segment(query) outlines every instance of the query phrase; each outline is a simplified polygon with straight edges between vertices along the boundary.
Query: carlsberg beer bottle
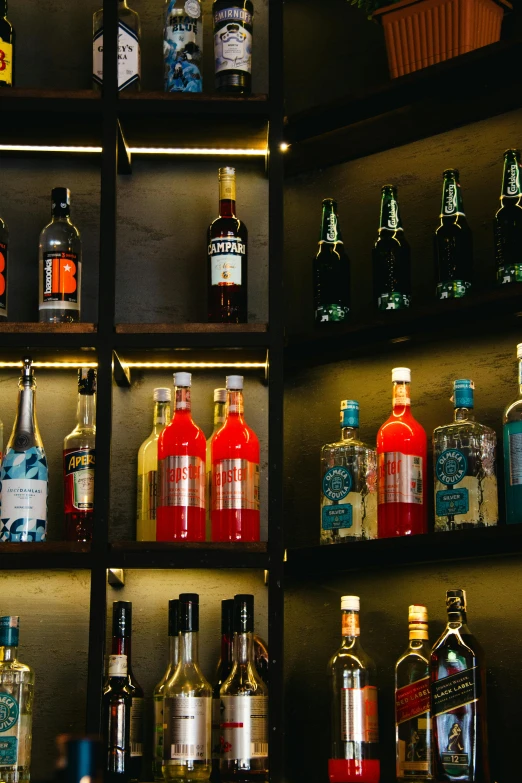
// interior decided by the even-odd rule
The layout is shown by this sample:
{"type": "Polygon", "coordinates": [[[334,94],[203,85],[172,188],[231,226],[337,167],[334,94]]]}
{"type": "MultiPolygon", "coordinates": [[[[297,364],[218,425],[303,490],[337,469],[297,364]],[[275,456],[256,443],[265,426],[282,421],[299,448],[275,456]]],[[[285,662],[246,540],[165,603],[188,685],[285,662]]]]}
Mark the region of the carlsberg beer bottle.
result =
{"type": "Polygon", "coordinates": [[[378,236],[372,252],[374,284],[374,296],[376,304],[379,310],[395,310],[409,308],[411,300],[410,262],[410,248],[405,236],[401,221],[397,196],[397,188],[392,185],[383,185],[382,190],[380,222],[378,236]]]}
{"type": "Polygon", "coordinates": [[[337,205],[333,199],[324,199],[323,204],[321,231],[318,251],[313,264],[315,323],[338,322],[347,320],[350,307],[350,262],[345,252],[338,222],[337,205]]]}
{"type": "Polygon", "coordinates": [[[435,232],[434,239],[434,252],[437,280],[436,295],[438,299],[461,298],[470,290],[472,279],[473,255],[472,234],[467,222],[464,212],[463,203],[459,181],[459,171],[455,169],[446,169],[443,174],[443,190],[440,223],[435,232]]]}
{"type": "Polygon", "coordinates": [[[508,149],[504,154],[504,167],[501,197],[500,196],[501,205],[494,218],[494,238],[497,279],[498,284],[522,281],[522,198],[520,149],[508,149]]]}

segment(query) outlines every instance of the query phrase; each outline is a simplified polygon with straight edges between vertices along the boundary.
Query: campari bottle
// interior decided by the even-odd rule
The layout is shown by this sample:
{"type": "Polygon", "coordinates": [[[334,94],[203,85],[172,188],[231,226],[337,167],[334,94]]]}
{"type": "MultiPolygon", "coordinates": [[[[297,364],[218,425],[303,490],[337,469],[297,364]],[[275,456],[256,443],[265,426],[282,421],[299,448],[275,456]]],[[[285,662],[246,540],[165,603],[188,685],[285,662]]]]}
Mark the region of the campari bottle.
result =
{"type": "Polygon", "coordinates": [[[243,376],[228,376],[226,380],[227,394],[227,417],[224,425],[214,436],[211,443],[212,474],[211,479],[212,508],[211,515],[212,541],[260,541],[259,472],[260,452],[258,438],[244,420],[243,387],[243,376]]]}
{"type": "Polygon", "coordinates": [[[427,462],[427,438],[424,429],[412,416],[410,394],[411,371],[407,368],[396,368],[392,370],[393,394],[393,409],[391,415],[379,430],[377,437],[378,475],[378,538],[390,537],[423,533],[427,533],[427,501],[426,494],[427,462]]]}
{"type": "Polygon", "coordinates": [[[179,372],[174,374],[175,392],[175,407],[173,419],[160,434],[158,442],[158,474],[157,541],[205,541],[205,476],[206,442],[204,434],[191,418],[191,373],[179,372]]]}

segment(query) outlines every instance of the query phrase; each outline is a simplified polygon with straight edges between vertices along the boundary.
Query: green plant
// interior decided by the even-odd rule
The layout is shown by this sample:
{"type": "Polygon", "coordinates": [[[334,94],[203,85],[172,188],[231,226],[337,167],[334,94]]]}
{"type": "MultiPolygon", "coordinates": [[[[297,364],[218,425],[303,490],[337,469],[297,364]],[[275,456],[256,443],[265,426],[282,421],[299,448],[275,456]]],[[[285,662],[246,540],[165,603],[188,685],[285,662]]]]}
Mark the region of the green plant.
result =
{"type": "Polygon", "coordinates": [[[365,13],[368,19],[372,20],[372,14],[377,10],[392,3],[400,1],[398,0],[350,0],[351,4],[356,6],[365,13]]]}

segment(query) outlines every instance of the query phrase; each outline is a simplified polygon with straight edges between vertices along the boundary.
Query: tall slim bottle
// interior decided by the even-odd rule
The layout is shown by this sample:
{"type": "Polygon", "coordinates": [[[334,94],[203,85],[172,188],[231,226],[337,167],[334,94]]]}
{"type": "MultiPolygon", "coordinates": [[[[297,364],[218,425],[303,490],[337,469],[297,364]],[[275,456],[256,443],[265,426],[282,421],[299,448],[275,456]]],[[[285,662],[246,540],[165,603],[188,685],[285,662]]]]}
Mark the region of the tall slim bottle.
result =
{"type": "Polygon", "coordinates": [[[467,222],[464,210],[463,201],[459,179],[459,171],[455,169],[446,169],[443,174],[443,187],[440,223],[435,232],[434,239],[434,248],[435,268],[437,279],[436,295],[437,299],[461,298],[469,292],[472,283],[473,265],[473,245],[472,234],[467,222]]]}
{"type": "Polygon", "coordinates": [[[217,91],[244,94],[251,94],[252,68],[253,24],[254,9],[252,0],[214,0],[212,10],[214,29],[214,48],[216,87],[217,91]]]}
{"type": "Polygon", "coordinates": [[[522,196],[521,155],[519,149],[508,149],[504,154],[504,165],[501,196],[501,205],[495,215],[494,224],[494,236],[497,283],[501,284],[522,281],[522,196]]]}
{"type": "Polygon", "coordinates": [[[153,428],[151,434],[141,445],[138,453],[137,482],[137,533],[136,537],[138,541],[156,541],[156,534],[157,499],[158,493],[157,481],[158,473],[158,442],[161,432],[170,421],[171,405],[171,390],[167,388],[155,388],[153,394],[154,405],[153,418],[153,428]]]}
{"type": "Polygon", "coordinates": [[[350,261],[346,253],[339,226],[336,201],[329,198],[323,200],[321,230],[318,251],[313,262],[314,300],[314,316],[316,325],[332,322],[342,322],[347,320],[350,310],[350,261]]]}
{"type": "Polygon", "coordinates": [[[404,654],[398,659],[395,669],[395,714],[396,736],[396,770],[397,780],[401,783],[422,783],[433,780],[433,761],[432,754],[430,704],[430,668],[431,648],[429,644],[428,625],[428,612],[425,606],[410,605],[408,614],[409,628],[409,644],[404,654]]]}
{"type": "Polygon", "coordinates": [[[392,372],[393,394],[393,407],[392,414],[380,428],[377,437],[378,481],[378,538],[390,537],[423,533],[427,533],[427,502],[426,491],[427,469],[427,438],[424,429],[412,416],[410,393],[411,372],[409,368],[394,368],[392,372]]]}
{"type": "Polygon", "coordinates": [[[375,665],[362,647],[360,640],[360,625],[359,621],[360,599],[356,596],[342,596],[341,601],[342,623],[342,644],[330,660],[328,665],[331,705],[331,753],[328,762],[329,783],[379,783],[380,775],[377,690],[375,665]]]}
{"type": "MultiPolygon", "coordinates": [[[[139,15],[127,6],[127,0],[117,0],[118,4],[118,90],[137,91],[141,90],[141,24],[139,15]]],[[[103,45],[104,41],[103,8],[93,14],[93,86],[98,89],[103,83],[103,45]]]]}
{"type": "Polygon", "coordinates": [[[411,301],[411,266],[410,247],[406,239],[403,228],[397,198],[397,188],[392,185],[383,185],[382,190],[380,220],[377,239],[372,252],[374,291],[374,300],[379,310],[400,310],[409,308],[411,301]]]}
{"type": "Polygon", "coordinates": [[[155,688],[153,693],[154,707],[154,749],[153,772],[155,781],[163,781],[163,772],[164,750],[163,742],[164,738],[164,700],[166,684],[175,672],[180,659],[179,652],[179,599],[169,600],[168,616],[169,661],[164,675],[155,688]]]}
{"type": "Polygon", "coordinates": [[[94,504],[94,488],[96,453],[95,449],[96,433],[96,370],[83,368],[78,371],[78,398],[76,426],[70,434],[65,438],[63,455],[64,465],[65,541],[91,541],[93,534],[94,504]]]}
{"type": "Polygon", "coordinates": [[[212,505],[211,496],[211,470],[212,464],[211,455],[212,441],[215,435],[223,425],[226,419],[226,410],[227,392],[226,388],[214,389],[214,402],[213,431],[211,435],[207,440],[206,449],[206,470],[207,492],[207,539],[211,540],[211,511],[212,505]]]}
{"type": "Polygon", "coordinates": [[[517,347],[519,395],[516,400],[505,408],[503,418],[504,479],[506,504],[506,520],[508,524],[522,523],[522,342],[517,347]]]}
{"type": "Polygon", "coordinates": [[[200,0],[165,0],[164,46],[165,92],[185,92],[198,93],[202,92],[202,75],[201,71],[203,51],[203,18],[200,0]]]}
{"type": "Polygon", "coordinates": [[[0,621],[0,778],[5,783],[29,783],[31,758],[33,698],[34,694],[34,673],[32,669],[18,660],[19,626],[19,616],[2,616],[0,621]]]}
{"type": "Polygon", "coordinates": [[[165,780],[178,781],[204,781],[209,779],[211,771],[211,732],[212,688],[204,676],[199,665],[198,648],[199,626],[199,596],[195,594],[180,594],[179,599],[179,663],[164,687],[164,759],[163,772],[165,780]]]}
{"type": "Polygon", "coordinates": [[[191,373],[179,372],[174,374],[175,392],[175,409],[173,419],[160,434],[158,442],[158,493],[157,516],[157,541],[186,540],[184,541],[205,541],[206,501],[205,481],[206,442],[203,432],[194,422],[191,415],[191,373]]]}
{"type": "Polygon", "coordinates": [[[7,319],[8,311],[8,267],[9,245],[9,233],[7,224],[0,215],[0,318],[7,319]]]}
{"type": "Polygon", "coordinates": [[[104,685],[102,697],[102,733],[105,759],[104,770],[104,783],[127,783],[136,779],[131,772],[131,746],[130,739],[131,711],[133,691],[129,682],[127,658],[127,654],[114,654],[109,656],[107,677],[104,685]]]}
{"type": "Polygon", "coordinates": [[[268,688],[257,671],[254,658],[254,595],[239,594],[234,597],[234,661],[232,670],[220,689],[221,713],[221,738],[220,779],[222,783],[246,783],[257,780],[268,780],[268,688]]]}
{"type": "Polygon", "coordinates": [[[234,599],[227,599],[221,601],[221,652],[214,680],[212,708],[212,764],[213,776],[219,780],[219,766],[222,753],[221,738],[221,708],[220,695],[221,687],[228,677],[233,667],[234,623],[234,599]]]}
{"type": "Polygon", "coordinates": [[[14,32],[13,27],[7,17],[8,11],[8,4],[7,0],[0,0],[0,87],[13,87],[14,55],[14,32]]]}
{"type": "Polygon", "coordinates": [[[25,357],[19,385],[18,408],[12,432],[8,442],[2,464],[0,477],[1,493],[0,541],[45,541],[46,535],[47,521],[48,467],[45,452],[37,423],[35,406],[36,386],[31,358],[25,357]]]}
{"type": "Polygon", "coordinates": [[[260,531],[259,472],[260,451],[258,438],[244,420],[243,376],[228,376],[226,380],[227,392],[227,417],[224,425],[215,436],[211,443],[212,477],[212,507],[211,516],[213,541],[260,541],[260,531]]]}
{"type": "Polygon", "coordinates": [[[81,296],[82,246],[80,232],[70,219],[70,192],[68,188],[59,187],[52,190],[52,220],[41,232],[39,242],[39,321],[49,323],[75,322],[81,320],[81,296]]]}

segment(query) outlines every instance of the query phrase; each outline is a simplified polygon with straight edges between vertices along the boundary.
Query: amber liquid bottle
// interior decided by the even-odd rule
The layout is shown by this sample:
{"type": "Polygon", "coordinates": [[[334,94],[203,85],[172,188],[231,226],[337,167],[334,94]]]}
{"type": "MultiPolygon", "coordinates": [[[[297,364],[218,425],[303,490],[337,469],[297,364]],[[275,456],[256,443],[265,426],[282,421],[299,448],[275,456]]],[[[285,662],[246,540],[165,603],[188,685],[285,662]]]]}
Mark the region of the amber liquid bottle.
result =
{"type": "Polygon", "coordinates": [[[230,167],[219,168],[219,217],[211,223],[208,232],[208,321],[216,323],[247,323],[247,272],[248,232],[246,226],[235,214],[236,191],[235,169],[230,167]]]}

